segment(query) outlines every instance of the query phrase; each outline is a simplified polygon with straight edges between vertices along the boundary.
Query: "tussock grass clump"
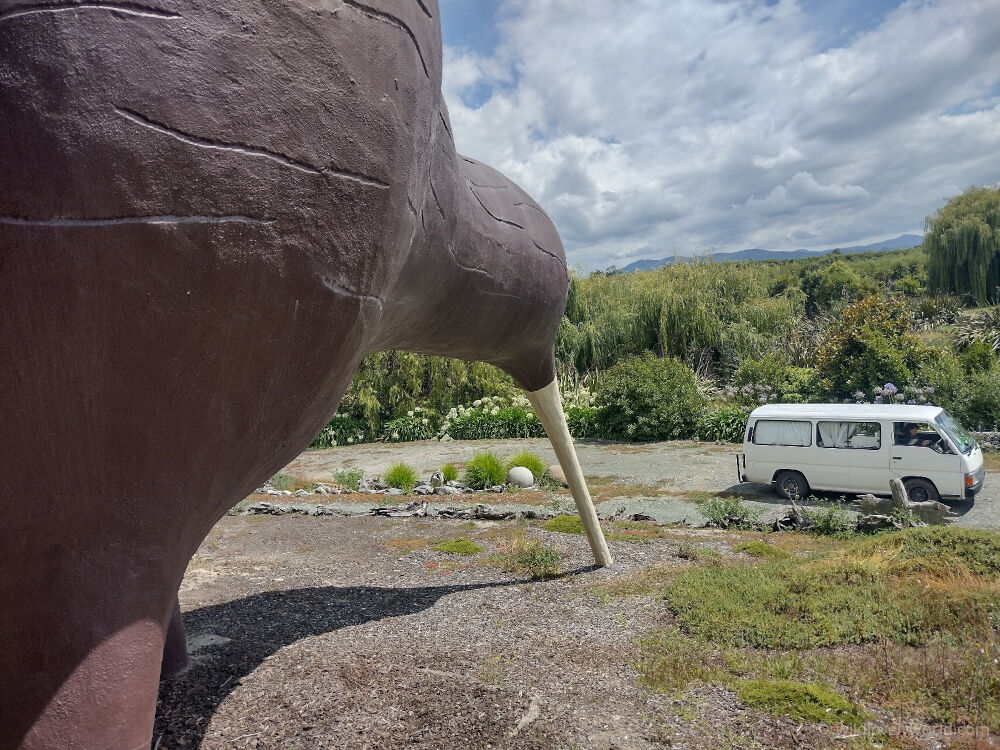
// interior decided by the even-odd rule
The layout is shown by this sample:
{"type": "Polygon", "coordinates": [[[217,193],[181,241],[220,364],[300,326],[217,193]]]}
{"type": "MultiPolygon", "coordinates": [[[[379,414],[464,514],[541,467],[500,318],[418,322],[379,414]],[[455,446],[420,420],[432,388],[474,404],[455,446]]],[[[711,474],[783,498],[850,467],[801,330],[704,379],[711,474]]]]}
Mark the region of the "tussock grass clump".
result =
{"type": "Polygon", "coordinates": [[[507,462],[507,469],[519,466],[526,468],[531,472],[536,483],[540,483],[547,472],[547,466],[541,457],[529,451],[521,451],[510,458],[507,462]]]}
{"type": "Polygon", "coordinates": [[[457,538],[439,542],[433,547],[436,551],[448,554],[453,554],[470,556],[478,554],[484,550],[484,547],[473,541],[467,538],[457,538]]]}
{"type": "Polygon", "coordinates": [[[385,483],[390,487],[398,488],[406,493],[412,492],[417,480],[417,474],[415,469],[404,462],[398,462],[391,465],[386,472],[384,479],[385,483]]]}
{"type": "Polygon", "coordinates": [[[555,517],[545,522],[541,527],[548,531],[576,534],[582,534],[584,531],[582,521],[579,516],[563,514],[555,517]]]}
{"type": "Polygon", "coordinates": [[[287,473],[280,472],[272,477],[268,482],[274,489],[284,491],[295,491],[299,489],[306,489],[310,490],[315,487],[315,483],[287,473]]]}
{"type": "Polygon", "coordinates": [[[476,453],[465,467],[464,483],[475,489],[484,489],[506,483],[507,468],[503,461],[491,452],[476,453]]]}
{"type": "Polygon", "coordinates": [[[501,568],[509,572],[529,575],[533,579],[544,579],[556,576],[558,572],[559,562],[559,555],[555,550],[534,539],[523,536],[516,536],[501,545],[496,561],[501,568]]]}
{"type": "Polygon", "coordinates": [[[790,553],[783,549],[772,545],[767,542],[758,540],[753,540],[735,545],[733,549],[737,552],[742,552],[757,558],[770,559],[785,559],[791,557],[790,553]]]}
{"type": "Polygon", "coordinates": [[[790,716],[802,720],[817,723],[839,723],[857,726],[864,721],[864,714],[846,699],[824,685],[786,680],[753,679],[742,681],[738,686],[738,692],[743,702],[752,707],[759,708],[774,714],[790,716]]]}
{"type": "Polygon", "coordinates": [[[440,468],[441,473],[444,481],[456,481],[458,478],[458,471],[456,467],[453,463],[447,463],[440,468]]]}

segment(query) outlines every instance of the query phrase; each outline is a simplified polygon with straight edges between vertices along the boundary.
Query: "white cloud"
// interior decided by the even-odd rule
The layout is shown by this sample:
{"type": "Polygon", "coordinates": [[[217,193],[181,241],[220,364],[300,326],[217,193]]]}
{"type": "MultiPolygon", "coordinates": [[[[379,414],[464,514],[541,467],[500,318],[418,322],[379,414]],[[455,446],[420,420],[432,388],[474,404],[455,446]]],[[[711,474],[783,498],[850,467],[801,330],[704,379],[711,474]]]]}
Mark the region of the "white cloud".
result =
{"type": "Polygon", "coordinates": [[[459,149],[502,170],[538,199],[557,223],[571,262],[598,267],[642,255],[667,256],[671,250],[824,247],[883,238],[922,227],[924,217],[950,196],[973,184],[994,183],[1000,173],[1000,44],[1000,20],[996,0],[907,2],[839,48],[825,49],[822,31],[796,0],[782,0],[769,7],[759,3],[639,0],[580,3],[576,0],[510,0],[501,6],[497,48],[488,56],[446,48],[444,86],[459,149]],[[461,95],[493,90],[479,108],[466,107],[461,95]]]}

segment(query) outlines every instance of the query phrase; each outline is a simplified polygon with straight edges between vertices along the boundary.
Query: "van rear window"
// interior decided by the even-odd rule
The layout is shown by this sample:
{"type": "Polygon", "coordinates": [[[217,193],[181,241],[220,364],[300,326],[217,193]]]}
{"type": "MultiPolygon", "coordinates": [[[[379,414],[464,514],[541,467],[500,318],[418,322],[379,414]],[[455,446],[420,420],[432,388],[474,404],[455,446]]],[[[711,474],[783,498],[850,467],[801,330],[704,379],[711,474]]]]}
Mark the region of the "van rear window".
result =
{"type": "Polygon", "coordinates": [[[754,428],[752,439],[753,444],[762,445],[795,446],[807,447],[811,445],[812,423],[807,421],[775,420],[758,420],[754,428]]]}

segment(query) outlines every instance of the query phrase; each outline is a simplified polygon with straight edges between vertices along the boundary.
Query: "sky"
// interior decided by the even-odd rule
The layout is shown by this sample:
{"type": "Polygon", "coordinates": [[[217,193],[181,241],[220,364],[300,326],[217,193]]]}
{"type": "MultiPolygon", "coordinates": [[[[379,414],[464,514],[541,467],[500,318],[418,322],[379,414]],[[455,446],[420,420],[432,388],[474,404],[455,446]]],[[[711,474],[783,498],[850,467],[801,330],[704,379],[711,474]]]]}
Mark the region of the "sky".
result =
{"type": "Polygon", "coordinates": [[[439,0],[444,42],[443,88],[459,152],[494,166],[527,190],[551,216],[563,240],[570,266],[590,270],[624,265],[635,259],[760,247],[773,250],[818,249],[863,244],[923,230],[924,218],[970,185],[1000,185],[1000,0],[759,0],[439,0]]]}

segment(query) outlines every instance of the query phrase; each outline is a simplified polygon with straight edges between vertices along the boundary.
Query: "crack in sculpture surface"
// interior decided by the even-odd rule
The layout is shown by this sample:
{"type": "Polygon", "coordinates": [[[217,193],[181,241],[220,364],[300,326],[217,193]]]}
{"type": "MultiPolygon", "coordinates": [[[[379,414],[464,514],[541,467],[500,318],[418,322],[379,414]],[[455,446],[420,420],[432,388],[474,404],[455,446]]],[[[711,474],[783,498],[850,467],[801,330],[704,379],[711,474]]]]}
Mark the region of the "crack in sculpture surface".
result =
{"type": "Polygon", "coordinates": [[[186,647],[177,594],[187,561],[223,513],[293,459],[329,421],[365,353],[397,349],[489,362],[509,373],[530,397],[565,470],[598,565],[611,562],[562,414],[555,380],[554,341],[566,302],[568,275],[560,241],[549,218],[519,187],[485,165],[456,153],[440,88],[441,43],[434,0],[294,0],[290,2],[161,0],[168,10],[130,3],[16,4],[0,0],[0,294],[4,318],[0,331],[0,463],[10,475],[47,478],[0,495],[4,523],[0,562],[0,748],[148,748],[159,679],[186,664],[186,647]],[[132,16],[184,22],[133,24],[134,34],[107,20],[132,16]]]}

